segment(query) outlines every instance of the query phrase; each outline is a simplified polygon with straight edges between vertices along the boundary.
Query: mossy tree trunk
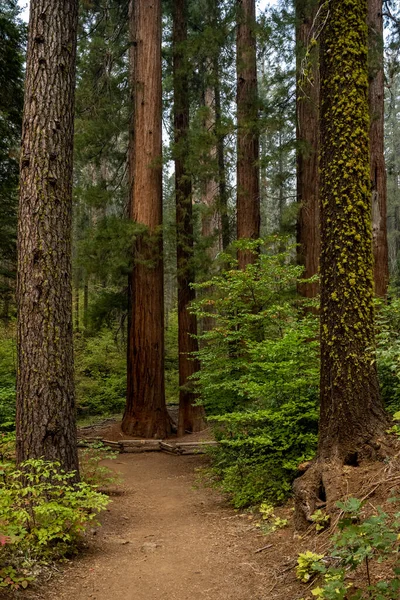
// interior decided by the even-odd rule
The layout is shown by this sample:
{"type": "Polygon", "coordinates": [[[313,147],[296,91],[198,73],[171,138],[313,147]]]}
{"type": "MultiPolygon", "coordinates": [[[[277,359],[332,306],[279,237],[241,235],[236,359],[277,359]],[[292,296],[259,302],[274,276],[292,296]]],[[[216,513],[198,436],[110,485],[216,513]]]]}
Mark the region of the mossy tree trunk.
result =
{"type": "Polygon", "coordinates": [[[178,313],[179,386],[180,390],[178,436],[188,432],[200,431],[204,426],[204,409],[200,406],[195,406],[196,396],[193,391],[193,383],[190,378],[199,368],[199,362],[193,359],[192,353],[199,349],[196,338],[197,330],[196,316],[189,311],[189,305],[195,298],[195,293],[191,286],[195,279],[193,255],[192,181],[186,166],[188,151],[189,111],[188,62],[186,57],[187,25],[187,0],[173,0],[173,72],[174,94],[175,178],[176,212],[177,246],[178,313]]]}
{"type": "MultiPolygon", "coordinates": [[[[256,26],[255,5],[255,0],[237,0],[237,126],[238,130],[237,137],[237,240],[245,238],[258,239],[260,232],[260,203],[259,180],[259,148],[258,113],[258,98],[256,52],[256,39],[255,30],[256,26]]],[[[238,251],[239,267],[243,269],[248,264],[255,260],[255,254],[248,251],[238,251]]]]}
{"type": "Polygon", "coordinates": [[[370,177],[372,185],[372,226],[374,265],[374,272],[375,294],[379,297],[386,297],[389,278],[387,227],[387,201],[386,172],[384,152],[384,85],[383,44],[383,25],[382,0],[368,0],[369,50],[369,97],[370,119],[370,177]]]}
{"type": "Polygon", "coordinates": [[[344,464],[356,466],[363,459],[376,457],[387,425],[384,409],[380,398],[374,354],[374,332],[370,189],[367,35],[367,0],[330,0],[329,7],[321,37],[321,159],[321,266],[321,398],[318,453],[315,463],[295,484],[297,526],[304,525],[312,514],[319,497],[322,502],[326,497],[329,510],[341,492],[341,470],[344,464]]]}
{"type": "Polygon", "coordinates": [[[164,357],[164,327],[162,237],[162,109],[161,62],[161,0],[133,0],[130,6],[130,70],[133,111],[129,164],[130,174],[130,216],[137,223],[143,225],[145,231],[136,239],[133,274],[130,280],[131,294],[131,312],[129,323],[127,389],[127,401],[122,423],[124,433],[145,438],[166,436],[170,431],[170,422],[165,402],[164,357]]]}
{"type": "Polygon", "coordinates": [[[71,261],[73,133],[76,44],[78,7],[75,0],[37,0],[31,3],[22,137],[18,239],[18,356],[16,436],[17,462],[39,457],[59,461],[65,470],[78,472],[75,414],[72,325],[72,284],[71,261]]]}
{"type": "MultiPolygon", "coordinates": [[[[298,263],[304,267],[303,278],[308,279],[318,273],[320,248],[319,200],[319,180],[318,157],[319,135],[319,79],[318,46],[313,44],[313,26],[318,8],[318,0],[297,0],[296,5],[297,84],[297,198],[299,205],[299,211],[297,223],[298,263]],[[310,52],[309,64],[304,64],[306,51],[310,52]],[[303,74],[303,66],[307,73],[303,74]]],[[[314,298],[319,292],[319,282],[299,284],[299,291],[304,297],[314,298]]]]}

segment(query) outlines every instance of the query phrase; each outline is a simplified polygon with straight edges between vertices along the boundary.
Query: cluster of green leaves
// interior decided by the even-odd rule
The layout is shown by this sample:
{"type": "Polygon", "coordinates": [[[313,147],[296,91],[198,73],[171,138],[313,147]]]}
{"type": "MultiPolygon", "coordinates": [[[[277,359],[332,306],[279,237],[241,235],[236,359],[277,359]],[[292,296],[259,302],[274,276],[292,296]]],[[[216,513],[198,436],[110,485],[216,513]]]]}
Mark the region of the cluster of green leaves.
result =
{"type": "Polygon", "coordinates": [[[76,336],[75,345],[75,361],[77,408],[79,416],[90,415],[104,415],[117,414],[124,409],[126,394],[126,355],[125,344],[118,341],[110,329],[103,329],[96,335],[85,337],[76,336]]]}
{"type": "Polygon", "coordinates": [[[66,473],[62,471],[59,464],[41,460],[32,459],[25,462],[17,469],[12,462],[1,462],[0,467],[0,587],[10,587],[16,589],[27,586],[30,579],[29,568],[33,561],[43,561],[62,557],[74,552],[83,534],[89,525],[97,523],[98,514],[105,509],[109,501],[105,495],[99,493],[86,483],[73,483],[74,473],[66,473]]]}
{"type": "Polygon", "coordinates": [[[332,547],[329,557],[308,552],[299,556],[297,574],[302,581],[307,581],[317,574],[322,576],[322,582],[312,590],[313,597],[323,600],[365,600],[373,598],[375,600],[397,600],[400,592],[400,563],[398,558],[399,540],[400,513],[390,515],[378,507],[375,514],[367,517],[363,516],[363,501],[356,498],[351,498],[346,501],[336,503],[343,513],[338,525],[339,530],[332,539],[332,547]],[[374,582],[371,573],[371,562],[382,563],[387,562],[391,567],[391,577],[374,582]],[[356,587],[345,578],[349,571],[357,571],[358,577],[364,581],[356,587]]]}
{"type": "Polygon", "coordinates": [[[235,506],[240,507],[258,503],[265,500],[275,503],[283,501],[289,494],[299,463],[312,457],[315,451],[317,431],[318,359],[317,320],[296,295],[296,283],[302,269],[290,263],[290,251],[278,252],[284,243],[275,236],[265,241],[251,243],[250,247],[262,246],[262,250],[255,263],[247,266],[246,270],[237,270],[235,259],[223,254],[222,259],[227,267],[218,275],[198,287],[210,292],[193,306],[199,319],[212,316],[214,327],[200,335],[200,349],[197,355],[201,363],[201,371],[194,376],[199,396],[216,426],[216,435],[221,444],[213,450],[213,471],[222,489],[230,494],[235,506]]]}
{"type": "Polygon", "coordinates": [[[80,472],[81,480],[97,489],[103,490],[107,490],[112,486],[119,483],[121,479],[120,475],[111,470],[108,466],[104,464],[104,461],[115,460],[119,453],[108,449],[102,442],[92,442],[86,447],[80,450],[79,454],[80,472]]]}

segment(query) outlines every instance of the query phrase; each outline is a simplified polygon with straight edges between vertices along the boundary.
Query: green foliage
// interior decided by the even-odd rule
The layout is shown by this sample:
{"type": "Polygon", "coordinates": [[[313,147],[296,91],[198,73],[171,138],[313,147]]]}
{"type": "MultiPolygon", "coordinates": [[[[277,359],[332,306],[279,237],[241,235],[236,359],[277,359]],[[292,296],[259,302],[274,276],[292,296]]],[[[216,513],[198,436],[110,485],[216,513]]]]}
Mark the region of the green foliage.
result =
{"type": "Polygon", "coordinates": [[[395,298],[388,304],[381,304],[377,313],[377,362],[381,393],[383,400],[388,411],[394,413],[400,410],[400,299],[395,298]]]}
{"type": "Polygon", "coordinates": [[[12,463],[2,462],[0,468],[0,587],[26,587],[30,578],[26,575],[28,563],[33,560],[37,561],[60,558],[74,552],[83,534],[89,525],[97,523],[98,514],[105,509],[109,501],[107,497],[97,492],[87,483],[72,483],[74,474],[62,472],[59,464],[37,459],[32,459],[23,463],[18,470],[12,463]]]}
{"type": "Polygon", "coordinates": [[[12,328],[7,328],[0,325],[0,363],[1,367],[0,372],[0,432],[5,431],[9,431],[13,429],[15,425],[15,389],[16,367],[16,352],[14,332],[12,328]]]}
{"type": "Polygon", "coordinates": [[[298,472],[297,468],[299,463],[311,459],[315,453],[317,438],[318,412],[314,401],[301,402],[291,401],[279,407],[244,413],[234,413],[212,418],[217,425],[216,436],[220,442],[219,446],[212,449],[213,465],[212,469],[218,483],[224,491],[229,494],[235,507],[242,507],[267,501],[275,504],[283,501],[290,495],[293,481],[298,472]]]}
{"type": "Polygon", "coordinates": [[[86,448],[80,450],[79,456],[81,480],[93,487],[97,489],[106,490],[112,486],[119,483],[121,479],[120,476],[113,471],[107,466],[101,463],[105,460],[115,460],[119,453],[111,450],[105,446],[100,442],[94,442],[89,444],[86,448]]]}
{"type": "Polygon", "coordinates": [[[120,412],[124,409],[126,394],[126,352],[124,344],[119,344],[108,329],[100,330],[98,335],[85,338],[81,337],[76,337],[75,350],[76,388],[78,415],[100,415],[115,414],[120,412]]]}
{"type": "Polygon", "coordinates": [[[246,407],[280,406],[289,401],[296,400],[300,401],[316,397],[318,386],[318,366],[317,321],[313,315],[304,313],[304,305],[295,297],[296,282],[302,271],[301,267],[290,264],[290,251],[276,252],[282,241],[275,236],[264,241],[251,242],[251,247],[261,245],[263,250],[256,262],[243,271],[236,268],[237,262],[228,255],[222,255],[221,260],[229,266],[220,274],[196,288],[207,290],[207,295],[195,303],[193,309],[199,319],[212,316],[215,324],[213,329],[199,336],[200,349],[197,355],[201,363],[201,371],[195,376],[200,397],[209,414],[218,414],[246,407]]]}
{"type": "Polygon", "coordinates": [[[365,517],[363,513],[364,503],[356,498],[351,498],[344,502],[338,502],[337,506],[343,511],[343,515],[339,522],[339,532],[333,536],[333,546],[330,552],[330,561],[313,563],[310,575],[318,571],[323,577],[322,583],[311,591],[314,597],[326,600],[397,600],[400,592],[400,564],[398,556],[400,513],[391,516],[378,507],[373,515],[365,517]],[[371,575],[371,564],[372,560],[380,564],[386,562],[390,565],[393,574],[386,579],[373,582],[371,575]],[[346,574],[350,571],[357,571],[358,577],[363,577],[363,583],[356,590],[352,583],[346,582],[346,574]]]}
{"type": "Polygon", "coordinates": [[[324,511],[320,509],[317,509],[311,516],[311,520],[315,525],[315,529],[318,533],[319,532],[327,528],[329,524],[330,520],[330,516],[324,511]]]}
{"type": "Polygon", "coordinates": [[[299,580],[305,583],[309,581],[315,574],[319,572],[319,568],[321,561],[324,557],[324,555],[311,552],[312,551],[307,551],[304,553],[300,553],[298,557],[296,569],[296,575],[299,580]]]}

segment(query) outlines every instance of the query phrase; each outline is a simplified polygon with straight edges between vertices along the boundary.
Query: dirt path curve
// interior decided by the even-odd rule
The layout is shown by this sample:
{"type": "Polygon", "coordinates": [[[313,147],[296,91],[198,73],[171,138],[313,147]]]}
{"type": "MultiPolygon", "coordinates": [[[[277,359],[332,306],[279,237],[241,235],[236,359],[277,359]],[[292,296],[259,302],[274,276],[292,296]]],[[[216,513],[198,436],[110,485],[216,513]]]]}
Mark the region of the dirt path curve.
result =
{"type": "Polygon", "coordinates": [[[268,540],[259,534],[246,515],[238,516],[217,493],[201,486],[194,487],[196,476],[195,469],[203,464],[204,458],[199,456],[189,457],[172,456],[159,453],[120,455],[112,465],[124,475],[124,494],[115,497],[103,520],[104,524],[92,537],[88,552],[72,562],[58,579],[50,583],[51,589],[41,589],[40,600],[240,600],[268,600],[272,596],[267,592],[274,584],[274,575],[268,567],[268,552],[254,553],[256,549],[266,544],[268,540]]]}

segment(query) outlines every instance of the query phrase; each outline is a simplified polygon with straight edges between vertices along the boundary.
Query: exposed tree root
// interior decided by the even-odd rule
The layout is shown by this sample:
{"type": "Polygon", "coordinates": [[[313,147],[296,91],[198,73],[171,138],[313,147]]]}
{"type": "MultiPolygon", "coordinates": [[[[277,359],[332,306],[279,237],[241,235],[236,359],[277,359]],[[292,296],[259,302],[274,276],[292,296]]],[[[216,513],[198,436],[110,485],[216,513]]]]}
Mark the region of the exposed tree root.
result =
{"type": "Polygon", "coordinates": [[[328,514],[333,515],[339,511],[336,505],[337,501],[352,495],[362,498],[366,497],[381,485],[393,483],[398,480],[396,476],[399,472],[400,463],[399,456],[399,441],[393,438],[387,437],[366,442],[359,450],[349,453],[343,458],[335,458],[331,460],[319,458],[315,459],[304,474],[295,481],[294,485],[295,507],[295,525],[298,530],[305,530],[312,522],[311,517],[318,508],[324,508],[328,514]],[[379,476],[374,482],[367,475],[370,471],[372,463],[377,463],[379,476]]]}

